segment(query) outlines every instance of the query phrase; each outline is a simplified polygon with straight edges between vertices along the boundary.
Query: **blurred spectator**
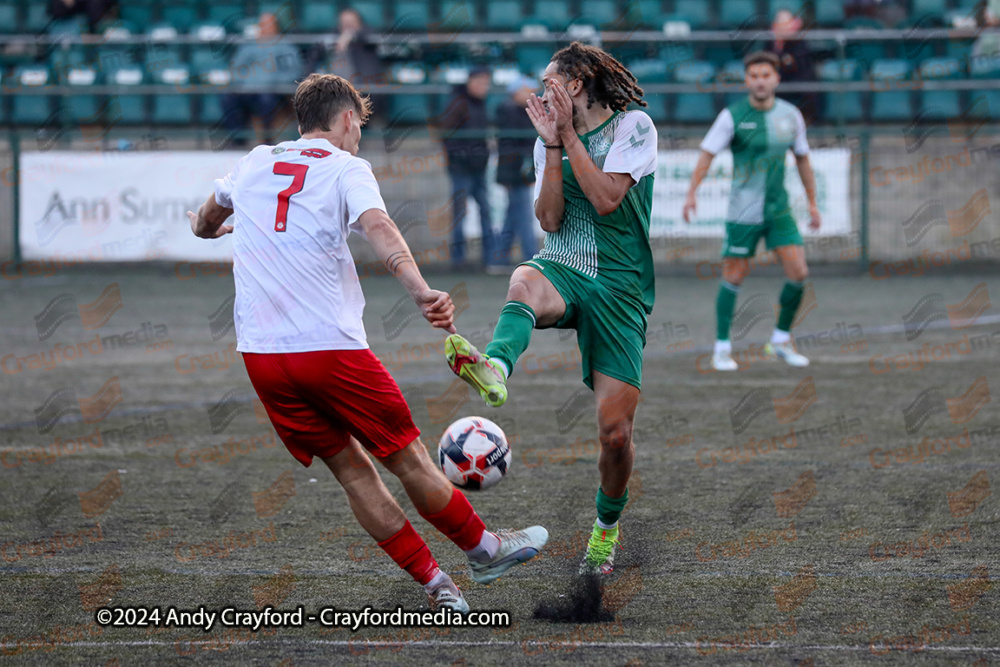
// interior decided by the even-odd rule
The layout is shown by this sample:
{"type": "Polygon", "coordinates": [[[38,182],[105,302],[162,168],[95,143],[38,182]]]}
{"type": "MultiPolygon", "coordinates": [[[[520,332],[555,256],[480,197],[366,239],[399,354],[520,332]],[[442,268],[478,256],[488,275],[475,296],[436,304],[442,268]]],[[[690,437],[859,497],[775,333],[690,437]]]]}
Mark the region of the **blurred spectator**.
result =
{"type": "Polygon", "coordinates": [[[317,45],[310,50],[307,58],[311,71],[322,69],[347,79],[355,85],[378,78],[382,71],[382,65],[377,53],[377,46],[369,40],[369,32],[358,12],[349,7],[339,13],[337,42],[317,45]]]}
{"type": "Polygon", "coordinates": [[[498,147],[497,182],[506,188],[508,195],[508,204],[500,239],[499,257],[502,263],[509,264],[513,263],[511,255],[515,235],[520,243],[522,259],[527,260],[534,256],[537,251],[536,229],[537,225],[532,206],[533,185],[535,181],[533,150],[537,135],[526,112],[527,100],[538,88],[536,80],[522,75],[508,85],[507,91],[510,97],[498,107],[496,114],[496,125],[498,129],[498,147]]]}
{"type": "MultiPolygon", "coordinates": [[[[349,80],[359,91],[364,92],[367,85],[383,83],[385,74],[383,64],[377,53],[377,45],[369,40],[369,32],[360,14],[355,9],[345,8],[339,13],[337,41],[332,43],[319,43],[310,50],[306,58],[310,72],[322,71],[338,75],[349,80]]],[[[384,106],[383,96],[372,96],[373,119],[378,119],[384,106]]]]}
{"type": "MultiPolygon", "coordinates": [[[[248,118],[257,119],[263,124],[263,143],[271,143],[270,133],[274,116],[285,100],[285,96],[266,91],[269,87],[294,84],[302,73],[302,64],[298,49],[294,45],[281,42],[278,21],[274,14],[264,13],[259,20],[259,30],[256,43],[242,44],[237,49],[231,62],[232,88],[236,90],[256,88],[258,90],[226,93],[222,98],[223,121],[230,133],[238,133],[247,128],[248,118]]],[[[238,138],[234,141],[238,145],[245,144],[245,139],[238,138]]]]}
{"type": "MultiPolygon", "coordinates": [[[[772,29],[776,37],[767,46],[765,50],[775,53],[780,59],[780,76],[783,83],[808,82],[816,80],[813,57],[805,40],[799,39],[799,34],[802,29],[802,19],[784,8],[775,13],[772,29]]],[[[819,96],[814,93],[789,93],[780,93],[780,97],[797,106],[808,123],[818,117],[819,96]]]]}
{"type": "Polygon", "coordinates": [[[95,31],[97,25],[113,7],[117,6],[117,0],[50,0],[49,7],[49,13],[54,20],[68,19],[78,14],[86,16],[91,33],[95,31]]]}
{"type": "MultiPolygon", "coordinates": [[[[981,33],[973,45],[972,56],[975,59],[1000,57],[1000,32],[987,31],[981,33]]],[[[976,19],[977,26],[981,28],[997,28],[1000,24],[1000,0],[989,0],[985,5],[981,4],[977,6],[976,19]]]]}
{"type": "Polygon", "coordinates": [[[463,227],[469,194],[474,198],[479,209],[482,232],[483,264],[489,266],[497,264],[495,237],[492,228],[491,211],[487,194],[486,170],[490,154],[486,136],[488,121],[485,101],[491,85],[491,71],[484,67],[476,67],[471,70],[466,84],[458,87],[439,119],[438,125],[443,135],[443,142],[448,162],[448,170],[452,185],[453,209],[453,226],[451,250],[452,265],[461,265],[465,259],[465,241],[463,227]]]}

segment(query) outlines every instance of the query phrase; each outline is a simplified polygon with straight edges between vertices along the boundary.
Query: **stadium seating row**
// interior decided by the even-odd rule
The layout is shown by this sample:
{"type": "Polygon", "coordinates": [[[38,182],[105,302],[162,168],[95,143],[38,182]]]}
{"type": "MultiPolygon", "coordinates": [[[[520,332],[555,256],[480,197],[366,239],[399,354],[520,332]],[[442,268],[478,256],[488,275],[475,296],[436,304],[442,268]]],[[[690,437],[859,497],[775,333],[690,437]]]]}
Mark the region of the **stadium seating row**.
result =
{"type": "MultiPolygon", "coordinates": [[[[438,2],[427,0],[359,0],[340,4],[318,0],[268,0],[245,2],[197,0],[129,0],[121,3],[120,17],[143,34],[159,23],[166,23],[185,33],[201,22],[222,23],[234,31],[241,22],[267,11],[277,14],[287,29],[303,32],[330,32],[336,29],[338,10],[348,5],[358,10],[370,27],[377,30],[425,31],[457,29],[511,31],[530,23],[540,24],[554,30],[563,30],[571,23],[615,29],[649,28],[660,29],[666,20],[686,21],[693,29],[732,29],[740,26],[765,25],[779,8],[801,13],[806,2],[802,0],[635,0],[629,2],[610,0],[445,0],[438,2]]],[[[0,5],[0,33],[39,33],[45,31],[50,22],[46,2],[1,0],[0,5]]],[[[952,12],[969,14],[976,0],[911,0],[911,24],[930,16],[944,16],[952,12]]],[[[843,1],[823,1],[814,2],[814,17],[820,26],[838,26],[844,21],[843,1]]]]}
{"type": "MultiPolygon", "coordinates": [[[[128,93],[128,87],[145,82],[143,70],[138,67],[123,67],[115,71],[107,82],[122,87],[123,94],[107,96],[87,93],[59,98],[48,95],[18,95],[0,100],[0,124],[35,126],[61,122],[66,124],[179,125],[210,125],[219,121],[221,115],[220,94],[193,94],[186,88],[193,79],[191,69],[180,67],[163,69],[155,78],[155,82],[176,87],[167,92],[144,95],[128,93]]],[[[1000,110],[1000,89],[987,89],[966,91],[922,90],[904,84],[908,64],[903,61],[885,61],[873,70],[870,90],[823,94],[821,121],[836,122],[841,112],[846,122],[908,122],[921,113],[924,120],[938,120],[978,114],[988,118],[990,109],[1000,110]]],[[[676,80],[703,85],[705,92],[668,95],[647,94],[648,112],[655,121],[700,124],[710,123],[721,108],[746,94],[739,88],[739,63],[734,63],[722,77],[710,78],[711,66],[704,62],[686,64],[678,68],[676,80]]],[[[409,94],[385,95],[387,117],[402,123],[425,124],[444,108],[447,95],[409,94]]],[[[825,80],[857,80],[852,62],[828,63],[821,68],[825,80]]],[[[51,74],[44,68],[23,67],[15,75],[23,86],[45,86],[51,74]]],[[[97,83],[92,70],[71,70],[65,83],[83,88],[97,83]]],[[[951,74],[936,72],[939,67],[947,68],[947,64],[925,63],[921,68],[925,78],[948,78],[951,74]]],[[[491,94],[487,105],[493,110],[504,98],[503,94],[491,94]]]]}

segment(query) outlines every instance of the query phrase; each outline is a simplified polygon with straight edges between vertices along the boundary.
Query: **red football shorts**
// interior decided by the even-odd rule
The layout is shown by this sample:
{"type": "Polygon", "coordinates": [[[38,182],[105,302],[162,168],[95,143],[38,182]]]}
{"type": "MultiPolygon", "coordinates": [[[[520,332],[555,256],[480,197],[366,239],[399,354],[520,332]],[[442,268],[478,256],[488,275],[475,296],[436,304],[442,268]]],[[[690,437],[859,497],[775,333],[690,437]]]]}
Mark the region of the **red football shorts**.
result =
{"type": "Polygon", "coordinates": [[[277,433],[291,454],[305,466],[310,466],[314,456],[323,458],[335,455],[347,446],[352,435],[375,457],[382,458],[404,448],[416,439],[420,433],[396,382],[370,349],[267,354],[242,353],[249,377],[277,433]]]}

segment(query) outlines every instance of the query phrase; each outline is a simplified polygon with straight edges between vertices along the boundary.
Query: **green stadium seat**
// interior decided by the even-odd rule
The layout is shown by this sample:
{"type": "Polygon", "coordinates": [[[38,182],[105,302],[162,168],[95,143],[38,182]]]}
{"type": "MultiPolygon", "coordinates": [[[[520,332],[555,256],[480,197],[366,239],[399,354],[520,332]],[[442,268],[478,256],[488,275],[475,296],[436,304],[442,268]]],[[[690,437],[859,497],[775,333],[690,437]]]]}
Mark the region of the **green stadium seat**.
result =
{"type": "Polygon", "coordinates": [[[430,6],[428,2],[420,0],[399,0],[394,4],[392,13],[393,23],[398,30],[425,32],[431,27],[430,6]]]}
{"type": "Polygon", "coordinates": [[[444,0],[439,7],[440,14],[439,29],[446,31],[459,31],[481,28],[481,22],[477,10],[477,5],[467,0],[444,0]]]}
{"type": "Polygon", "coordinates": [[[123,39],[130,38],[134,36],[142,35],[145,31],[146,25],[141,29],[134,22],[123,19],[109,20],[104,21],[97,27],[97,31],[102,37],[103,41],[108,42],[122,41],[123,39]]]}
{"type": "Polygon", "coordinates": [[[195,8],[193,7],[178,5],[167,5],[162,8],[162,15],[163,21],[171,25],[180,33],[187,33],[195,23],[199,20],[195,8]]]}
{"type": "Polygon", "coordinates": [[[676,68],[675,78],[678,83],[692,83],[699,84],[709,92],[682,93],[676,96],[676,104],[673,117],[675,122],[688,123],[711,123],[714,119],[716,114],[712,81],[716,73],[716,69],[711,63],[703,61],[695,61],[682,64],[676,68]]]}
{"type": "Polygon", "coordinates": [[[77,123],[98,124],[102,121],[99,117],[100,105],[99,96],[95,94],[82,94],[86,88],[95,86],[99,80],[99,74],[96,68],[87,66],[77,66],[62,71],[60,77],[60,83],[78,89],[81,93],[64,96],[64,106],[69,118],[77,123]]]}
{"type": "Polygon", "coordinates": [[[648,106],[644,107],[629,107],[641,110],[646,113],[655,124],[662,124],[669,121],[669,114],[667,106],[667,96],[659,94],[648,94],[643,97],[648,106]]]}
{"type": "Polygon", "coordinates": [[[389,119],[391,124],[412,125],[426,125],[432,117],[431,96],[424,94],[394,94],[388,96],[389,119]]]}
{"type": "MultiPolygon", "coordinates": [[[[160,93],[153,96],[152,122],[156,124],[173,125],[190,125],[193,120],[191,95],[178,90],[174,90],[169,93],[160,93]]],[[[190,83],[190,71],[187,66],[174,62],[160,70],[152,72],[153,79],[157,84],[182,88],[187,87],[190,83]]]]}
{"type": "MultiPolygon", "coordinates": [[[[13,95],[11,120],[14,124],[27,125],[37,125],[49,120],[53,110],[53,99],[47,95],[25,94],[13,95]]],[[[41,65],[24,65],[15,69],[13,77],[15,84],[22,88],[31,88],[48,86],[52,85],[52,74],[48,67],[41,65]]]]}
{"type": "Polygon", "coordinates": [[[844,20],[844,8],[842,2],[817,2],[815,5],[815,21],[821,26],[840,27],[844,20]]]}
{"type": "Polygon", "coordinates": [[[663,10],[660,0],[635,0],[627,5],[626,11],[628,18],[630,24],[640,28],[661,30],[667,14],[663,10]]]}
{"type": "MultiPolygon", "coordinates": [[[[227,26],[230,32],[236,32],[232,26],[239,24],[245,19],[256,20],[257,16],[248,16],[243,5],[223,3],[224,4],[209,4],[207,12],[207,21],[210,22],[227,26]]],[[[179,31],[186,32],[184,29],[178,28],[179,31]]],[[[328,5],[333,8],[332,4],[328,5]]]]}
{"type": "MultiPolygon", "coordinates": [[[[881,41],[850,40],[850,32],[847,33],[848,40],[845,49],[846,58],[860,61],[868,66],[875,61],[888,58],[887,42],[881,41]]],[[[866,18],[854,18],[846,21],[845,26],[849,31],[864,31],[883,30],[882,23],[866,18]]]]}
{"type": "Polygon", "coordinates": [[[631,71],[638,81],[640,86],[649,83],[666,83],[670,77],[670,72],[668,69],[667,63],[660,59],[643,59],[629,62],[627,68],[631,71]]]}
{"type": "Polygon", "coordinates": [[[139,4],[126,3],[120,6],[120,15],[123,21],[127,21],[136,27],[137,33],[145,33],[154,21],[154,16],[153,7],[139,4]]]}
{"type": "Polygon", "coordinates": [[[746,97],[747,91],[743,88],[743,84],[745,77],[745,69],[741,60],[731,60],[724,65],[717,74],[716,81],[717,87],[724,91],[724,102],[726,106],[746,97]]]}
{"type": "Polygon", "coordinates": [[[912,0],[912,6],[910,12],[911,19],[918,19],[923,16],[930,15],[942,16],[948,10],[948,4],[947,0],[912,0]]]}
{"type": "Polygon", "coordinates": [[[0,6],[0,34],[10,34],[18,32],[19,18],[18,5],[11,3],[2,3],[0,6]]]}
{"type": "MultiPolygon", "coordinates": [[[[1000,89],[974,89],[969,92],[969,115],[978,118],[983,118],[991,121],[1000,116],[1000,89]]],[[[983,57],[970,60],[970,74],[973,79],[1000,79],[1000,57],[983,57]]]]}
{"type": "Polygon", "coordinates": [[[515,48],[516,58],[519,68],[526,72],[534,74],[543,71],[550,61],[554,53],[552,46],[548,44],[522,44],[515,48]]]}
{"type": "Polygon", "coordinates": [[[720,68],[733,59],[734,55],[732,44],[707,43],[704,47],[703,59],[713,64],[718,68],[720,68]]]}
{"type": "Polygon", "coordinates": [[[227,57],[210,47],[204,46],[194,48],[191,53],[190,63],[192,72],[200,82],[211,85],[224,86],[230,83],[232,75],[227,57]]]}
{"type": "Polygon", "coordinates": [[[722,28],[727,29],[735,28],[743,25],[752,18],[757,17],[756,23],[767,24],[763,17],[758,15],[755,0],[721,0],[720,13],[720,23],[722,28]]]}
{"type": "MultiPolygon", "coordinates": [[[[824,92],[823,116],[825,120],[832,123],[838,121],[842,114],[845,121],[850,122],[856,122],[861,120],[863,115],[863,99],[861,91],[824,92]]],[[[817,70],[817,75],[820,81],[859,81],[861,77],[861,68],[859,62],[852,60],[830,60],[821,63],[817,70]]]]}
{"type": "Polygon", "coordinates": [[[516,30],[520,29],[523,19],[522,7],[520,0],[494,0],[487,4],[486,22],[485,26],[487,30],[516,30]]]}
{"type": "Polygon", "coordinates": [[[357,0],[350,3],[350,7],[359,13],[366,26],[374,30],[382,30],[386,25],[384,11],[385,4],[378,0],[357,0]]]}
{"type": "Polygon", "coordinates": [[[569,0],[536,0],[533,14],[524,23],[538,24],[546,26],[549,30],[564,31],[574,15],[571,10],[569,0]]]}
{"type": "Polygon", "coordinates": [[[184,61],[180,48],[169,43],[151,42],[147,42],[145,46],[145,51],[143,61],[147,72],[152,78],[156,79],[160,72],[166,69],[183,65],[184,61]]]}
{"type": "Polygon", "coordinates": [[[24,19],[19,32],[40,33],[45,31],[51,20],[48,11],[47,3],[41,2],[26,3],[24,19]]]}
{"type": "Polygon", "coordinates": [[[52,47],[52,50],[48,58],[48,64],[57,74],[63,72],[69,68],[87,64],[90,60],[90,47],[78,44],[60,44],[52,47]]]}
{"type": "Polygon", "coordinates": [[[120,66],[107,71],[105,76],[107,84],[121,87],[119,92],[112,97],[116,100],[116,110],[119,115],[119,122],[129,125],[139,125],[147,123],[146,97],[126,92],[129,87],[143,85],[145,78],[144,69],[140,66],[132,64],[120,66]]]}
{"type": "Polygon", "coordinates": [[[666,63],[668,71],[672,73],[682,64],[694,60],[694,52],[691,46],[685,43],[679,42],[670,42],[660,50],[660,58],[666,63]]]}
{"type": "Polygon", "coordinates": [[[221,95],[215,94],[199,95],[200,105],[198,122],[203,125],[214,125],[218,123],[222,120],[223,112],[221,102],[221,95]]]}
{"type": "Polygon", "coordinates": [[[958,59],[965,62],[971,62],[974,40],[964,40],[954,39],[947,42],[947,56],[958,59]]]}
{"type": "Polygon", "coordinates": [[[338,14],[336,6],[329,2],[305,2],[302,7],[300,14],[299,27],[302,31],[310,33],[324,33],[337,32],[338,14]]]}
{"type": "Polygon", "coordinates": [[[693,30],[701,30],[706,28],[710,22],[711,14],[711,8],[709,3],[704,0],[675,0],[673,15],[682,19],[690,25],[693,30]]]}
{"type": "Polygon", "coordinates": [[[910,121],[914,115],[910,85],[906,83],[912,68],[907,60],[886,60],[874,61],[869,74],[873,91],[870,117],[872,121],[910,121]]]}
{"type": "MultiPolygon", "coordinates": [[[[958,90],[931,90],[921,89],[920,94],[920,107],[919,112],[923,119],[934,120],[947,120],[961,115],[961,108],[958,90]]],[[[962,64],[955,58],[934,58],[923,61],[919,68],[920,77],[925,81],[934,80],[953,80],[962,78],[962,64]]]]}
{"type": "Polygon", "coordinates": [[[574,23],[594,26],[600,28],[609,28],[617,24],[620,26],[625,20],[615,0],[581,0],[579,18],[574,23]]]}
{"type": "Polygon", "coordinates": [[[99,70],[107,75],[107,73],[127,65],[133,65],[137,62],[135,58],[132,45],[122,44],[104,43],[98,47],[96,58],[96,64],[99,70]]]}
{"type": "Polygon", "coordinates": [[[210,21],[197,23],[190,29],[190,36],[202,42],[208,43],[213,42],[220,42],[225,40],[227,33],[226,27],[222,24],[210,21]]]}

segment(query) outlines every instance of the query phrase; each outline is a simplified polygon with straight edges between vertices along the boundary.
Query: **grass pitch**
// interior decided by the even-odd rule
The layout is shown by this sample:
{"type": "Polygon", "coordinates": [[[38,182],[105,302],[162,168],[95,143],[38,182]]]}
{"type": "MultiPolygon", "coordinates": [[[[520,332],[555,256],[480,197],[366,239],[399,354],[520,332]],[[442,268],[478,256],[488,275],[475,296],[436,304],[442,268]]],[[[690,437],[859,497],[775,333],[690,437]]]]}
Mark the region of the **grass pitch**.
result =
{"type": "MultiPolygon", "coordinates": [[[[370,344],[402,386],[429,449],[452,419],[478,413],[503,426],[514,448],[514,465],[503,484],[470,498],[490,527],[545,524],[552,536],[546,553],[485,589],[458,575],[472,608],[510,611],[515,624],[507,629],[326,629],[319,626],[263,632],[97,628],[93,610],[102,605],[207,608],[427,608],[423,594],[357,526],[334,479],[321,464],[303,469],[285,450],[256,410],[230,327],[232,276],[172,266],[69,271],[5,281],[0,294],[4,401],[0,406],[2,577],[0,612],[1,659],[16,664],[138,664],[228,662],[276,665],[370,662],[402,665],[573,664],[987,664],[1000,660],[1000,597],[991,579],[1000,574],[997,483],[1000,418],[990,392],[1000,391],[1000,322],[988,299],[1000,296],[1000,282],[991,276],[901,277],[875,282],[867,276],[813,279],[815,299],[795,329],[814,363],[802,371],[759,359],[782,279],[751,276],[742,289],[737,348],[745,369],[728,375],[707,372],[717,283],[688,276],[659,279],[644,368],[643,396],[636,422],[636,475],[622,524],[624,547],[602,599],[615,621],[578,624],[533,619],[539,603],[594,602],[573,576],[594,514],[597,447],[592,395],[581,384],[575,335],[537,331],[510,384],[510,400],[502,410],[489,410],[449,373],[440,352],[444,336],[425,326],[391,278],[364,279],[370,344]]],[[[486,344],[503,300],[507,279],[444,274],[430,277],[464,306],[457,325],[474,343],[486,344]]],[[[443,568],[460,574],[465,557],[407,508],[443,568]]],[[[386,476],[390,490],[403,499],[400,486],[386,476]]]]}

